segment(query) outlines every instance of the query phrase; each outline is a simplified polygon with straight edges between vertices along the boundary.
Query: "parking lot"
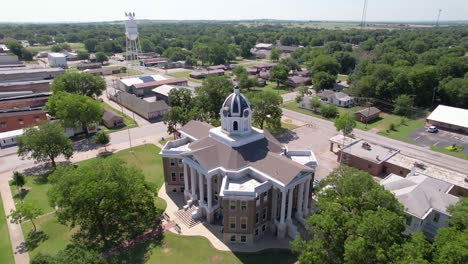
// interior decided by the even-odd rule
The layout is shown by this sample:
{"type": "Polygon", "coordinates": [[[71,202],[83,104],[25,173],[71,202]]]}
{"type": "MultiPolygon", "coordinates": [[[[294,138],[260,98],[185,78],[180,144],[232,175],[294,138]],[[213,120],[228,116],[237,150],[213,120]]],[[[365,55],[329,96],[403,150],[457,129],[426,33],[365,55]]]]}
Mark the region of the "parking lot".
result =
{"type": "Polygon", "coordinates": [[[435,146],[444,148],[453,144],[460,145],[465,149],[461,152],[468,155],[468,136],[446,131],[440,130],[436,133],[430,133],[426,131],[424,127],[423,127],[408,135],[408,137],[414,140],[414,144],[424,147],[428,147],[435,146]]]}

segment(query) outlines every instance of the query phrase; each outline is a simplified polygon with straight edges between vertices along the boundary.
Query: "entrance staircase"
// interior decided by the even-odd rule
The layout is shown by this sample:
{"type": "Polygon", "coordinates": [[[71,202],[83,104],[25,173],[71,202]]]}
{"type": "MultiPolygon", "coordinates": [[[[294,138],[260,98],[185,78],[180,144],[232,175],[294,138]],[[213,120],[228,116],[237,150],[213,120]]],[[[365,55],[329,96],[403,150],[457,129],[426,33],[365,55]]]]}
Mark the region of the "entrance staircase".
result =
{"type": "Polygon", "coordinates": [[[187,209],[182,209],[176,212],[175,213],[176,217],[185,225],[189,228],[191,228],[201,222],[201,218],[197,219],[193,219],[192,214],[196,212],[198,208],[195,204],[192,204],[192,205],[186,208],[187,209]]]}

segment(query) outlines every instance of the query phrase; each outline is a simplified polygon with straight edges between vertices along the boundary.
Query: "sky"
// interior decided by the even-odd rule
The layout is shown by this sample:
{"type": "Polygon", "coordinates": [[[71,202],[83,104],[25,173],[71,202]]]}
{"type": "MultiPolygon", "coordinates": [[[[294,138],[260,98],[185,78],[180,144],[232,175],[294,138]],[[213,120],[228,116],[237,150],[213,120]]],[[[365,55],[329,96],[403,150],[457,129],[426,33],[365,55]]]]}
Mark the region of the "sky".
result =
{"type": "MultiPolygon", "coordinates": [[[[4,0],[0,5],[0,22],[86,22],[124,20],[124,11],[135,11],[137,19],[170,20],[228,20],[261,19],[306,20],[351,21],[361,21],[364,0],[224,0],[80,0],[76,1],[58,0],[20,0],[10,1],[4,0]]],[[[440,21],[455,20],[468,20],[468,0],[368,0],[367,21],[435,21],[439,9],[443,9],[440,21]]]]}

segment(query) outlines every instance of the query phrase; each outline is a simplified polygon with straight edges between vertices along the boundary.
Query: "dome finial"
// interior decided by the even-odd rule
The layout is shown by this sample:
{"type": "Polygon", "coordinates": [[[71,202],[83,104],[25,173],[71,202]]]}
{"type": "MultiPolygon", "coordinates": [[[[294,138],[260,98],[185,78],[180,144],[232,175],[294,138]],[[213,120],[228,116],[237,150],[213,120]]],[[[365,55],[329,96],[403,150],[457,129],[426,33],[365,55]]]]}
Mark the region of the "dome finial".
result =
{"type": "Polygon", "coordinates": [[[234,93],[236,94],[240,94],[240,90],[237,84],[236,86],[235,84],[234,89],[234,93]]]}

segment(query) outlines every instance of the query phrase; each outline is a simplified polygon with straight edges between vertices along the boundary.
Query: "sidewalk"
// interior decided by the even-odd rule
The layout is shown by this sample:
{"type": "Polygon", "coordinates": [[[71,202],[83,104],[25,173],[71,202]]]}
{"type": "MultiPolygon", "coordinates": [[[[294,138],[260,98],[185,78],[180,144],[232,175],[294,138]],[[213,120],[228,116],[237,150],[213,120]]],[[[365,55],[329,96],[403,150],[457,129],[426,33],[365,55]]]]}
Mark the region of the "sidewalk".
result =
{"type": "MultiPolygon", "coordinates": [[[[29,255],[25,248],[25,242],[22,230],[20,224],[11,223],[9,218],[7,218],[7,223],[13,254],[14,252],[14,259],[16,264],[29,264],[30,260],[29,255]]],[[[16,210],[15,204],[12,195],[10,187],[8,183],[9,180],[12,179],[12,172],[6,172],[1,174],[0,175],[0,189],[1,197],[3,201],[4,211],[6,216],[8,216],[11,210],[16,210]]]]}

